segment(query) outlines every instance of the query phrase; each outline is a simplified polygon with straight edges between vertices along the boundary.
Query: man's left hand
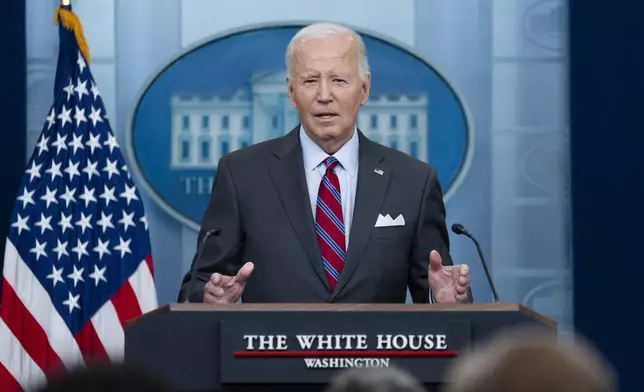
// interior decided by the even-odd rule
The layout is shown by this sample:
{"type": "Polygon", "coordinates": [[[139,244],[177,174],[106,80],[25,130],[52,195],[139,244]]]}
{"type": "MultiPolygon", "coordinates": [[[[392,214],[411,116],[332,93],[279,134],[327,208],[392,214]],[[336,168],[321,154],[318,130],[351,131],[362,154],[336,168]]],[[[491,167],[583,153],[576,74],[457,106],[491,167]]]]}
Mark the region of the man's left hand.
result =
{"type": "Polygon", "coordinates": [[[450,266],[443,266],[440,254],[434,250],[430,252],[428,277],[430,288],[437,303],[452,303],[471,302],[468,293],[470,286],[469,271],[469,267],[463,264],[450,266]]]}

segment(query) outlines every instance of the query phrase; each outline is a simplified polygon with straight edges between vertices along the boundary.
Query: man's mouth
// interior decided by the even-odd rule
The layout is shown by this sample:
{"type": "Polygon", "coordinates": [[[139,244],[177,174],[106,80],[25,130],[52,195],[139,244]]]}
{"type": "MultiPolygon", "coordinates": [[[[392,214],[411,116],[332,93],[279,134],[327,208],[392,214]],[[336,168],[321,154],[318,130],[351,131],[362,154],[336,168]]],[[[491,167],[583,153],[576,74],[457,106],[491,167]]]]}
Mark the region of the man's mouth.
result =
{"type": "Polygon", "coordinates": [[[335,113],[331,112],[323,112],[321,113],[315,114],[316,119],[317,118],[324,119],[329,119],[339,116],[335,113]]]}

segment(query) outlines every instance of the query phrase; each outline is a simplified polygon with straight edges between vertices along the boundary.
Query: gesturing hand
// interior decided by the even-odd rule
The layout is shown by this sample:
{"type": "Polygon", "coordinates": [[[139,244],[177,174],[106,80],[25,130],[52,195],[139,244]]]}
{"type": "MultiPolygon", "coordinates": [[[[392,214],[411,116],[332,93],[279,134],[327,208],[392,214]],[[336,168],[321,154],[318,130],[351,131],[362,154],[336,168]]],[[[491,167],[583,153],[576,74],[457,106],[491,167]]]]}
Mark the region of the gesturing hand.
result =
{"type": "Polygon", "coordinates": [[[436,250],[430,252],[430,263],[428,274],[429,284],[433,293],[437,303],[450,303],[469,302],[469,298],[468,293],[470,285],[469,275],[469,267],[466,265],[443,266],[441,257],[436,250]]]}
{"type": "Polygon", "coordinates": [[[229,276],[216,273],[212,274],[204,289],[204,303],[213,304],[232,304],[237,302],[243,293],[247,280],[253,271],[254,265],[252,262],[248,262],[243,265],[235,276],[229,276]]]}

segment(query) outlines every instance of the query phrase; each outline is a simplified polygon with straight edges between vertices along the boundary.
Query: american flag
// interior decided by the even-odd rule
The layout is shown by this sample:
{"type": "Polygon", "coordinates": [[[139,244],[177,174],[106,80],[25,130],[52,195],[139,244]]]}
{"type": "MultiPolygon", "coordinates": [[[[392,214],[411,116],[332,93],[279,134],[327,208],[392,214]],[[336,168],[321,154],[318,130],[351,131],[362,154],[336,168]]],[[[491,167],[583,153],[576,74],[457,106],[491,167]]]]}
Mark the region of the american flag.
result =
{"type": "MultiPolygon", "coordinates": [[[[141,198],[129,173],[121,150],[110,128],[102,98],[88,64],[79,23],[72,29],[58,24],[60,44],[53,103],[46,117],[40,137],[27,165],[15,203],[5,250],[0,311],[0,391],[26,389],[44,382],[54,374],[95,361],[118,361],[123,358],[125,321],[156,308],[157,300],[148,227],[141,198]]],[[[76,16],[69,10],[58,10],[57,15],[77,22],[76,16]]]]}

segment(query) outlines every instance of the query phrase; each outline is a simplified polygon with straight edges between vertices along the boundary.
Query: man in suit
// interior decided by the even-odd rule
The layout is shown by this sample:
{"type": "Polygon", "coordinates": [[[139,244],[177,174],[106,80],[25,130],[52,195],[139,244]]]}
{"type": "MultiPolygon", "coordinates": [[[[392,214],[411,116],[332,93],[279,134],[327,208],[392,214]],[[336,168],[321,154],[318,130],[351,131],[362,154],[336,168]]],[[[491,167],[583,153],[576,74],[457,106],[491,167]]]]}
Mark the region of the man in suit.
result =
{"type": "Polygon", "coordinates": [[[436,173],[432,167],[405,154],[370,141],[356,126],[358,111],[368,100],[371,79],[365,45],[358,34],[342,26],[322,23],[306,27],[296,34],[287,48],[287,85],[290,99],[302,122],[285,136],[260,143],[221,158],[210,201],[202,219],[199,240],[200,245],[207,232],[215,233],[199,246],[190,270],[184,278],[178,300],[182,302],[234,303],[240,298],[245,302],[306,302],[405,303],[408,288],[414,302],[454,303],[472,301],[467,265],[453,265],[450,257],[442,193],[436,173]]]}

